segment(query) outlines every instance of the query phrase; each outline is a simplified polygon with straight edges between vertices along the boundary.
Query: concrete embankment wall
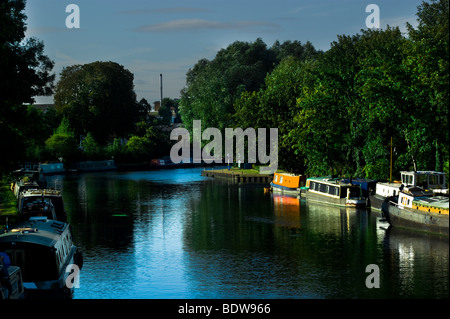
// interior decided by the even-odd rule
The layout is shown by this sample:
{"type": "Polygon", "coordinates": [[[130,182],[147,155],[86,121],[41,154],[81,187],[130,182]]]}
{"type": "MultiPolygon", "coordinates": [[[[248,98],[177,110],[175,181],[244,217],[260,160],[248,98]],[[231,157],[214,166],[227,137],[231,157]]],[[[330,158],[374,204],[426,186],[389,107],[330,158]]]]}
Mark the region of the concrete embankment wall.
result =
{"type": "Polygon", "coordinates": [[[203,170],[201,174],[203,176],[221,179],[222,180],[226,180],[235,183],[254,183],[269,184],[272,180],[273,176],[264,174],[251,174],[233,171],[224,170],[203,170]]]}

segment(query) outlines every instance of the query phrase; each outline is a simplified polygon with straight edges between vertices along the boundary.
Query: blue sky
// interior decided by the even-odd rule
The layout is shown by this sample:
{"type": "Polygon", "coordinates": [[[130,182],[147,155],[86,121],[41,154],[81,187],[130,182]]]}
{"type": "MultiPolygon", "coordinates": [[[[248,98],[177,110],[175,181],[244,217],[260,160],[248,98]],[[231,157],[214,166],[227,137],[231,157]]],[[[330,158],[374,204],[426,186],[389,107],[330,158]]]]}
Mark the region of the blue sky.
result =
{"type": "MultiPolygon", "coordinates": [[[[404,32],[406,20],[416,27],[416,11],[422,0],[368,0],[227,0],[168,0],[162,1],[146,0],[69,0],[28,0],[26,10],[28,28],[26,37],[35,37],[44,42],[45,52],[55,63],[54,71],[58,77],[64,67],[76,64],[82,64],[98,61],[113,61],[122,65],[133,73],[137,99],[146,98],[151,104],[159,98],[159,74],[163,73],[164,97],[177,98],[185,84],[185,73],[202,58],[213,59],[217,52],[237,40],[251,42],[260,37],[270,47],[277,39],[281,42],[288,40],[310,41],[317,49],[328,50],[331,42],[336,40],[338,34],[353,35],[366,28],[365,22],[368,15],[365,11],[367,5],[372,3],[378,5],[380,12],[381,28],[398,25],[404,32]],[[66,19],[69,14],[64,11],[69,4],[77,4],[80,10],[80,29],[66,28],[66,19]]],[[[36,103],[53,103],[53,97],[36,97],[36,103]]]]}

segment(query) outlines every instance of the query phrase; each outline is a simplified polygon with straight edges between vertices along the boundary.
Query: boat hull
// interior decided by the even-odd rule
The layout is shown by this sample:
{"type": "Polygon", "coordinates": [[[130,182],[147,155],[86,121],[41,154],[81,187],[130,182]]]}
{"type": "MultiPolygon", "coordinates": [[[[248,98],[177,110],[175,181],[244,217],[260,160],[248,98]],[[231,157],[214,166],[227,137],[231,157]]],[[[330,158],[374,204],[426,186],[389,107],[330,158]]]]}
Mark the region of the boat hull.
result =
{"type": "Polygon", "coordinates": [[[300,192],[298,188],[290,188],[278,185],[272,183],[271,185],[272,187],[272,191],[278,193],[282,194],[295,195],[300,195],[300,192]]]}
{"type": "Polygon", "coordinates": [[[397,205],[391,203],[383,206],[382,210],[387,220],[391,226],[429,233],[446,236],[449,237],[449,215],[433,213],[415,210],[408,208],[402,208],[397,205]]]}
{"type": "Polygon", "coordinates": [[[319,193],[316,193],[311,191],[307,191],[306,194],[306,199],[310,201],[318,202],[337,206],[352,207],[366,207],[366,200],[364,199],[355,199],[349,198],[351,199],[343,198],[338,198],[319,193]]]}
{"type": "Polygon", "coordinates": [[[381,209],[382,205],[386,198],[386,197],[376,194],[370,194],[369,197],[371,210],[372,209],[380,211],[381,211],[381,209]]]}

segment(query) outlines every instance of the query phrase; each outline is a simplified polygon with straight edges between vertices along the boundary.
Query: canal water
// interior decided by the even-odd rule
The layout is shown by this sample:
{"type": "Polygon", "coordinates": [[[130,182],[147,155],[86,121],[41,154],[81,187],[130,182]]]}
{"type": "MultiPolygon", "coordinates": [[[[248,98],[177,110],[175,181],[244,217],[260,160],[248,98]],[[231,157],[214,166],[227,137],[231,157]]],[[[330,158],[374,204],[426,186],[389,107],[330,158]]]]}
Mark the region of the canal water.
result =
{"type": "Polygon", "coordinates": [[[388,225],[380,221],[380,214],[371,210],[340,208],[308,203],[296,198],[264,193],[262,186],[229,184],[200,176],[202,169],[174,169],[155,171],[93,173],[52,177],[48,179],[49,186],[62,190],[69,221],[72,225],[77,245],[81,246],[84,257],[84,265],[81,271],[79,288],[75,289],[74,299],[170,299],[295,298],[449,298],[449,239],[384,228],[388,225]],[[379,287],[367,288],[376,284],[379,278],[379,287]]]}

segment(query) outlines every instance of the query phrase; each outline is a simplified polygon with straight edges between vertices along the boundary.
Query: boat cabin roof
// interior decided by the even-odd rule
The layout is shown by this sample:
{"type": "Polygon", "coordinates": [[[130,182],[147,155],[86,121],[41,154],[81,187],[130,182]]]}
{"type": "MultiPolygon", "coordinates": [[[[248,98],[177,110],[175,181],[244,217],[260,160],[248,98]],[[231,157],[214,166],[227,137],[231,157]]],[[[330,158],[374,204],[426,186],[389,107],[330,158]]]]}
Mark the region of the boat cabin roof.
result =
{"type": "Polygon", "coordinates": [[[0,244],[6,242],[27,243],[40,245],[49,247],[53,247],[60,238],[62,233],[69,227],[69,224],[60,221],[52,220],[42,217],[31,217],[28,221],[22,222],[14,225],[14,226],[0,234],[0,244]]]}
{"type": "Polygon", "coordinates": [[[423,187],[414,186],[408,187],[407,186],[403,188],[402,192],[406,194],[411,195],[415,197],[423,197],[432,196],[433,194],[430,190],[426,189],[421,188],[423,187]]]}
{"type": "Polygon", "coordinates": [[[433,171],[401,171],[400,173],[404,175],[444,175],[445,177],[445,173],[441,172],[433,171]]]}
{"type": "Polygon", "coordinates": [[[47,189],[29,189],[24,191],[20,194],[24,197],[35,196],[61,196],[61,192],[57,190],[47,189]]]}
{"type": "Polygon", "coordinates": [[[312,178],[308,178],[308,180],[325,184],[341,186],[350,187],[360,187],[349,183],[347,180],[344,180],[340,178],[319,177],[318,177],[310,177],[312,178]]]}

